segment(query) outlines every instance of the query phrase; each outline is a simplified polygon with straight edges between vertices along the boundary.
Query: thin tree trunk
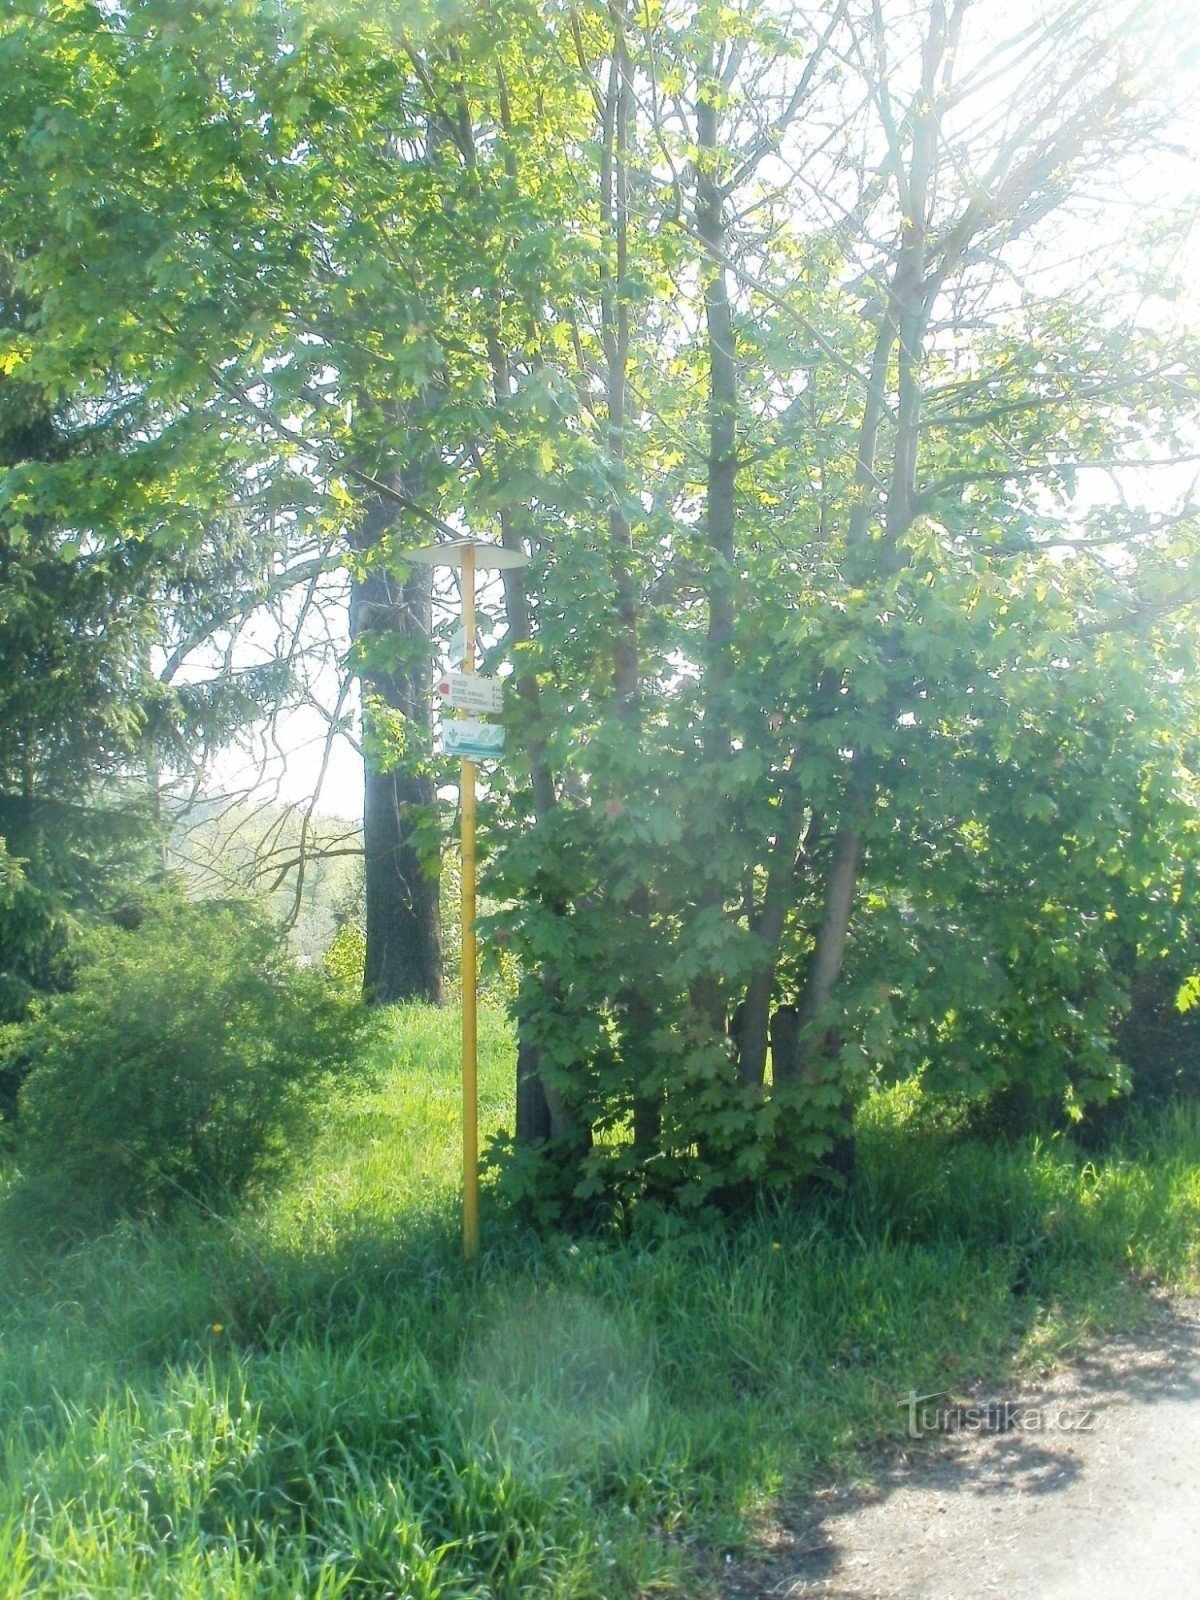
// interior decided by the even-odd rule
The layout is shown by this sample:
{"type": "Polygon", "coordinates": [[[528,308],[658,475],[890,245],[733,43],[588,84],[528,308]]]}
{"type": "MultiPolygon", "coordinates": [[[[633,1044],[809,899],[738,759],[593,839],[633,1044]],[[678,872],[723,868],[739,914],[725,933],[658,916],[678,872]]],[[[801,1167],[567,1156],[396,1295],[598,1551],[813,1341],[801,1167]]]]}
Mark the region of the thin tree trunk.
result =
{"type": "MultiPolygon", "coordinates": [[[[919,372],[926,318],[925,283],[928,196],[937,152],[937,76],[958,23],[948,24],[943,0],[934,0],[922,57],[922,88],[912,136],[912,149],[903,194],[904,214],[889,289],[874,349],[865,412],[860,428],[855,475],[856,500],[848,528],[848,568],[862,573],[877,560],[868,541],[871,500],[879,485],[876,470],[879,430],[886,411],[887,375],[893,349],[899,344],[896,422],[884,523],[884,566],[894,570],[899,560],[898,543],[912,523],[919,434],[920,392],[919,372]]],[[[825,891],[824,910],[798,1013],[796,1056],[791,1069],[800,1078],[812,1071],[816,1050],[828,1055],[833,1041],[814,1042],[813,1027],[828,1005],[843,964],[863,844],[853,816],[855,791],[863,788],[861,758],[851,779],[847,814],[835,837],[825,891]]],[[[845,1165],[847,1158],[842,1140],[834,1163],[845,1165]]]]}
{"type": "MultiPolygon", "coordinates": [[[[708,443],[705,526],[708,550],[708,623],[704,689],[703,752],[709,767],[723,766],[731,759],[732,733],[729,695],[735,613],[734,596],[735,495],[737,470],[736,429],[738,390],[732,311],[724,259],[727,241],[724,192],[718,174],[718,104],[711,52],[704,68],[697,103],[697,134],[696,229],[709,257],[702,265],[709,368],[708,443]]],[[[717,975],[708,973],[692,984],[692,1004],[715,1032],[723,1031],[726,1005],[717,975]]],[[[719,883],[713,883],[701,894],[700,909],[711,909],[723,901],[719,883]]]]}
{"type": "Polygon", "coordinates": [[[813,1047],[807,1035],[828,1004],[842,967],[855,894],[861,850],[860,836],[854,826],[847,822],[839,830],[834,839],[825,888],[824,911],[798,1012],[798,1051],[792,1075],[805,1077],[813,1047]]]}
{"type": "Polygon", "coordinates": [[[751,978],[740,1012],[738,1077],[743,1087],[763,1085],[770,1029],[770,1017],[780,942],[793,897],[793,889],[800,858],[803,799],[791,771],[785,774],[785,786],[774,847],[770,859],[762,905],[753,923],[753,930],[768,946],[768,953],[751,978]]]}
{"type": "MultiPolygon", "coordinates": [[[[601,325],[607,372],[608,450],[619,480],[625,460],[629,405],[628,366],[631,330],[627,288],[628,266],[628,161],[634,109],[632,64],[627,51],[623,0],[611,6],[614,36],[609,82],[604,107],[600,197],[602,220],[612,247],[612,258],[604,257],[601,270],[601,325]]],[[[616,715],[632,749],[641,737],[639,605],[632,565],[633,533],[624,506],[625,484],[618,480],[609,513],[609,547],[617,599],[613,670],[616,715]]],[[[644,1160],[657,1150],[661,1128],[661,1090],[651,1085],[653,1060],[649,1045],[655,1014],[643,987],[637,982],[614,999],[622,1021],[622,1055],[632,1083],[634,1147],[644,1160]]],[[[626,917],[643,928],[650,924],[650,896],[644,884],[631,891],[624,906],[626,917]]],[[[628,794],[609,797],[627,803],[628,794]]]]}
{"type": "Polygon", "coordinates": [[[708,620],[708,658],[705,688],[704,752],[712,762],[729,758],[731,733],[728,697],[734,617],[733,577],[735,524],[737,375],[731,303],[725,266],[726,228],[723,191],[717,176],[718,120],[714,99],[702,89],[697,106],[697,138],[700,160],[697,182],[697,231],[710,259],[703,263],[705,312],[708,335],[709,389],[708,424],[709,446],[706,503],[706,533],[709,553],[708,620]]]}
{"type": "MultiPolygon", "coordinates": [[[[539,725],[540,695],[535,674],[525,667],[518,649],[532,642],[532,615],[523,569],[515,568],[502,570],[509,642],[518,648],[512,688],[528,711],[531,729],[525,743],[530,767],[534,825],[546,817],[558,802],[556,788],[539,725]]],[[[516,1020],[518,1041],[515,1094],[515,1137],[517,1145],[531,1149],[551,1138],[577,1139],[590,1146],[591,1128],[578,1128],[562,1097],[542,1078],[539,1047],[529,1036],[526,1020],[519,1014],[516,1020]]],[[[501,321],[498,313],[486,336],[494,402],[501,407],[511,400],[513,385],[508,352],[500,334],[501,321]]],[[[518,183],[517,147],[512,137],[507,86],[501,72],[497,81],[497,98],[504,139],[505,173],[514,186],[518,183]]],[[[457,142],[467,166],[474,171],[478,163],[472,116],[464,95],[461,101],[457,142]]],[[[517,508],[510,504],[499,511],[502,544],[510,550],[525,551],[517,508]]],[[[552,974],[545,968],[539,975],[545,1006],[553,1007],[555,986],[552,974]]]]}
{"type": "Polygon", "coordinates": [[[770,1021],[770,1044],[772,1059],[773,1087],[777,1087],[796,1078],[799,1057],[798,1046],[798,1012],[794,1005],[785,1005],[778,1008],[773,1014],[770,1021]]]}

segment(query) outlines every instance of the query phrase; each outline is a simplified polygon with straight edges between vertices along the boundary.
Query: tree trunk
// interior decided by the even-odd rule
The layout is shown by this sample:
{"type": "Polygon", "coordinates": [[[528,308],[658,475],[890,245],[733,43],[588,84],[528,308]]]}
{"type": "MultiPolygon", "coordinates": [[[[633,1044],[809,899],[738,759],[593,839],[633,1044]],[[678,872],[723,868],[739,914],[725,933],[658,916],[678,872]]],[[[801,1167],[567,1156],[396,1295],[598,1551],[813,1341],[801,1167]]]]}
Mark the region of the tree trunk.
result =
{"type": "Polygon", "coordinates": [[[782,1005],[772,1015],[770,1021],[770,1045],[772,1061],[772,1079],[774,1088],[795,1079],[799,1061],[798,1042],[798,1009],[792,1005],[782,1005]]]}
{"type": "MultiPolygon", "coordinates": [[[[734,590],[734,550],[736,523],[737,431],[738,382],[731,301],[724,258],[728,240],[724,193],[717,172],[719,145],[719,86],[714,80],[711,50],[703,68],[696,110],[697,135],[696,230],[709,258],[702,266],[709,374],[707,428],[709,449],[706,474],[705,527],[708,550],[708,646],[704,673],[703,754],[711,769],[728,763],[732,749],[729,695],[735,613],[734,590]]],[[[718,975],[703,974],[692,986],[692,1004],[715,1033],[724,1028],[726,1001],[718,975]]],[[[723,897],[719,880],[706,885],[700,897],[699,911],[721,905],[723,897]]]]}
{"type": "Polygon", "coordinates": [[[857,830],[848,821],[843,823],[834,840],[831,860],[826,884],[824,913],[809,967],[798,1016],[800,1034],[796,1076],[804,1077],[806,1071],[812,1027],[827,1005],[841,970],[854,901],[861,845],[857,830]]]}
{"type": "MultiPolygon", "coordinates": [[[[403,584],[382,566],[374,566],[353,584],[351,600],[352,632],[356,641],[368,632],[398,635],[399,657],[389,670],[366,670],[360,676],[364,700],[364,725],[370,729],[370,701],[377,700],[383,712],[400,718],[417,759],[405,758],[386,769],[373,739],[365,739],[364,857],[366,950],[363,994],[371,1003],[384,1004],[418,1000],[440,1003],[443,990],[439,869],[421,856],[413,837],[417,826],[437,806],[433,779],[420,768],[432,739],[431,631],[432,571],[417,565],[403,584]]],[[[394,508],[377,499],[367,507],[358,531],[357,547],[369,556],[394,514],[394,508]]]]}
{"type": "Polygon", "coordinates": [[[368,760],[365,777],[364,835],[366,952],[363,995],[374,1004],[388,1004],[416,1000],[441,1003],[443,983],[438,875],[430,874],[411,841],[411,819],[414,810],[434,804],[431,784],[396,771],[381,772],[368,760]]]}
{"type": "Polygon", "coordinates": [[[743,1086],[761,1086],[764,1081],[768,1040],[771,1027],[770,1008],[774,993],[779,947],[792,899],[797,873],[806,856],[807,839],[801,842],[803,799],[793,772],[789,768],[781,801],[777,833],[768,864],[767,881],[762,904],[752,923],[753,931],[769,947],[760,966],[751,977],[740,1012],[740,1025],[737,1038],[739,1083],[743,1086]]]}
{"type": "Polygon", "coordinates": [[[552,1117],[548,1098],[540,1077],[537,1047],[527,1040],[518,1039],[516,1098],[516,1143],[528,1147],[537,1145],[550,1138],[552,1133],[552,1117]]]}
{"type": "MultiPolygon", "coordinates": [[[[533,1148],[558,1134],[570,1135],[574,1130],[560,1098],[541,1080],[539,1047],[527,1037],[524,1019],[517,1017],[518,1048],[516,1069],[515,1140],[518,1147],[533,1148]]],[[[538,724],[541,698],[535,675],[523,669],[519,658],[513,686],[531,715],[533,730],[527,740],[535,827],[557,804],[557,792],[538,724]]],[[[532,621],[524,573],[521,568],[503,569],[506,614],[510,641],[517,646],[532,642],[532,621]]],[[[513,513],[506,509],[500,513],[502,543],[507,548],[521,552],[524,545],[513,513]]],[[[497,388],[508,383],[507,366],[498,342],[493,344],[491,356],[497,388]]],[[[553,1004],[554,978],[547,970],[539,975],[547,1004],[553,1004]]]]}
{"type": "Polygon", "coordinates": [[[730,750],[730,717],[728,694],[734,621],[734,561],[738,386],[732,311],[724,256],[727,244],[724,195],[716,174],[718,123],[714,84],[705,84],[697,105],[697,143],[701,153],[696,192],[696,228],[710,258],[703,266],[709,373],[708,431],[709,449],[706,491],[706,534],[709,553],[708,596],[708,657],[705,687],[704,749],[711,761],[727,760],[730,750]]]}
{"type": "MultiPolygon", "coordinates": [[[[610,9],[614,27],[613,51],[604,117],[604,142],[600,178],[602,219],[612,245],[612,256],[601,259],[601,330],[607,372],[608,448],[618,479],[609,513],[609,552],[617,601],[613,667],[614,710],[625,731],[628,749],[636,748],[641,738],[642,708],[640,681],[639,603],[632,567],[633,537],[623,499],[625,487],[619,480],[624,461],[630,402],[628,368],[631,332],[628,293],[628,154],[634,115],[633,71],[625,40],[625,0],[618,0],[610,9]]],[[[656,1016],[640,980],[615,997],[615,1007],[622,1020],[621,1052],[632,1084],[634,1146],[640,1158],[647,1159],[658,1149],[662,1116],[662,1090],[654,1081],[654,1057],[649,1042],[656,1016]]],[[[651,906],[648,888],[643,882],[632,889],[622,910],[629,921],[644,928],[650,924],[651,906]]],[[[608,796],[621,804],[630,801],[628,774],[621,785],[625,791],[608,796]]]]}
{"type": "MultiPolygon", "coordinates": [[[[825,907],[799,1008],[781,1008],[775,1015],[772,1042],[775,1085],[820,1078],[823,1067],[837,1056],[842,1043],[836,1030],[828,1029],[814,1042],[813,1031],[829,1001],[841,972],[851,913],[853,909],[861,849],[860,835],[849,821],[845,821],[835,836],[825,889],[825,907]]],[[[847,1179],[854,1170],[853,1097],[846,1093],[838,1110],[839,1130],[828,1153],[821,1162],[820,1169],[847,1179]]]]}

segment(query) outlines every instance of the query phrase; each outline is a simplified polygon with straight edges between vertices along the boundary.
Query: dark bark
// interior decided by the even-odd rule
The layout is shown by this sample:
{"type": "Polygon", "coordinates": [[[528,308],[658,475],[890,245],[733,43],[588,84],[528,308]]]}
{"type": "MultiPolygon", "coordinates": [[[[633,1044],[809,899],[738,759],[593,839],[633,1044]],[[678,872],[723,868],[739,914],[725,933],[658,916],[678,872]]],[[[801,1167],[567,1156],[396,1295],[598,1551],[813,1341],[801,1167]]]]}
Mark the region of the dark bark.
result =
{"type": "Polygon", "coordinates": [[[552,1133],[552,1120],[550,1107],[540,1074],[537,1047],[526,1039],[518,1041],[516,1092],[516,1139],[518,1144],[528,1147],[539,1144],[550,1138],[552,1133]]]}
{"type": "MultiPolygon", "coordinates": [[[[385,771],[368,737],[365,760],[364,841],[366,963],[363,994],[377,1004],[422,1000],[440,1003],[443,983],[438,872],[429,872],[413,841],[414,826],[436,803],[433,779],[405,760],[385,771]]],[[[405,650],[394,669],[361,673],[364,702],[374,697],[409,726],[414,747],[424,753],[432,739],[431,568],[416,565],[404,583],[377,564],[354,582],[351,600],[352,636],[383,631],[398,636],[405,650]]],[[[368,559],[396,512],[379,497],[367,506],[357,531],[356,546],[368,559]]]]}
{"type": "Polygon", "coordinates": [[[798,1012],[794,1005],[785,1005],[778,1008],[770,1018],[770,1041],[773,1085],[777,1086],[795,1079],[798,1066],[798,1012]]]}
{"type": "Polygon", "coordinates": [[[380,772],[368,761],[365,778],[364,833],[366,959],[364,977],[364,996],[373,1003],[386,1004],[417,1000],[440,1003],[443,991],[438,877],[430,874],[411,843],[409,821],[413,808],[431,805],[433,798],[423,781],[409,778],[397,771],[380,772]]]}
{"type": "Polygon", "coordinates": [[[761,906],[753,922],[753,930],[769,947],[758,970],[752,975],[742,1007],[738,1043],[738,1081],[744,1086],[761,1086],[764,1080],[770,1023],[770,1009],[774,991],[779,946],[793,897],[792,893],[802,853],[800,846],[803,806],[799,790],[790,772],[781,805],[778,829],[768,868],[766,888],[761,906]]]}

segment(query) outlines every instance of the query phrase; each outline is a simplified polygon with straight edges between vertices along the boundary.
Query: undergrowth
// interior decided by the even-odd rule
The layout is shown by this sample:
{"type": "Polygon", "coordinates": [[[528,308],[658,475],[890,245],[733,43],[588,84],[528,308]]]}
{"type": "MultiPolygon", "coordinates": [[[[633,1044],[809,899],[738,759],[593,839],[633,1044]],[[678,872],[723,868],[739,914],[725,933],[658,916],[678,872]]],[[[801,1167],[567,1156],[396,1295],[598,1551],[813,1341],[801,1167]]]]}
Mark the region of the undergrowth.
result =
{"type": "MultiPolygon", "coordinates": [[[[483,1259],[471,1269],[460,1260],[455,1207],[459,1108],[455,1014],[397,1012],[379,1088],[342,1095],[291,1180],[226,1222],[199,1214],[164,1233],[125,1225],[70,1251],[49,1254],[9,1241],[0,1248],[0,1600],[88,1596],[222,1600],[592,1597],[703,1593],[716,1556],[741,1544],[762,1506],[830,1475],[868,1473],[873,1454],[903,1427],[902,1395],[1015,1379],[1103,1328],[1136,1325],[1154,1284],[1195,1292],[1200,1281],[1200,1116],[1189,1106],[1134,1122],[1100,1161],[1060,1138],[983,1144],[931,1110],[911,1085],[875,1097],[860,1118],[861,1173],[851,1193],[791,1210],[776,1207],[723,1230],[539,1241],[485,1208],[483,1259]]],[[[487,1132],[507,1118],[512,1052],[501,1019],[487,1017],[482,1042],[482,1111],[487,1132]]]]}

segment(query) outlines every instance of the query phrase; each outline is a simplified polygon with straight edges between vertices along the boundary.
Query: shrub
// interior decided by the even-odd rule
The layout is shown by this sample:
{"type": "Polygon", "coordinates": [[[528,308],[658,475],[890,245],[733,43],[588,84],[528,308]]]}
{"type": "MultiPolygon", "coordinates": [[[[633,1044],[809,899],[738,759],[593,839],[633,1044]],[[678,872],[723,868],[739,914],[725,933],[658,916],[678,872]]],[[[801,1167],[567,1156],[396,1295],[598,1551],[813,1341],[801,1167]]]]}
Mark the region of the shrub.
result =
{"type": "Polygon", "coordinates": [[[361,992],[364,979],[366,946],[365,935],[361,927],[353,921],[346,921],[336,932],[323,957],[323,965],[330,978],[344,989],[361,992]]]}
{"type": "Polygon", "coordinates": [[[262,913],[243,903],[157,904],[132,928],[111,928],[93,936],[71,992],[47,1001],[32,1021],[9,1031],[8,1049],[20,1051],[30,1066],[19,1099],[19,1155],[27,1196],[71,1225],[102,1225],[122,1215],[162,1215],[186,1200],[208,1203],[231,1198],[275,1167],[303,1134],[323,1086],[361,1060],[366,1017],[361,1007],[323,975],[296,968],[262,913]]]}

